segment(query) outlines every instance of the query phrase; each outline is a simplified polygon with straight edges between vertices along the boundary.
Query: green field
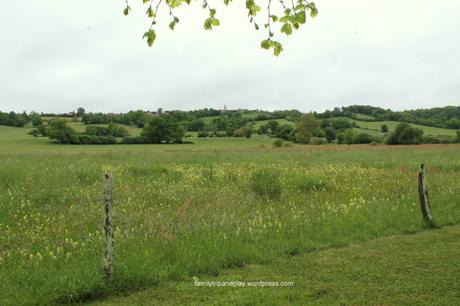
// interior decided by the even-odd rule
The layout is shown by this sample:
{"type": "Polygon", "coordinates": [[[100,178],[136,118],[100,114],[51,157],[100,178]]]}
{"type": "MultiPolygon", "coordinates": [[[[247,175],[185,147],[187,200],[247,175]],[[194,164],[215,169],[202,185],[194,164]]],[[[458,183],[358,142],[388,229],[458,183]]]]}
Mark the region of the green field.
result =
{"type": "MultiPolygon", "coordinates": [[[[370,132],[381,132],[381,125],[387,125],[390,132],[393,131],[400,122],[394,121],[383,121],[369,122],[349,119],[355,122],[360,128],[364,128],[370,132]]],[[[457,130],[440,128],[428,126],[424,126],[410,123],[411,126],[417,128],[424,130],[424,135],[437,136],[455,136],[457,130]]]]}
{"type": "Polygon", "coordinates": [[[296,146],[289,148],[272,148],[273,139],[268,137],[193,139],[194,144],[172,145],[122,145],[90,146],[56,145],[43,138],[34,138],[26,134],[29,128],[0,127],[0,292],[3,305],[66,303],[88,301],[196,277],[205,279],[228,268],[267,264],[285,256],[356,243],[394,234],[413,233],[423,230],[419,209],[416,176],[420,163],[427,163],[428,183],[436,223],[441,226],[460,223],[460,145],[388,146],[384,145],[320,146],[296,146]],[[114,222],[116,226],[114,278],[110,284],[104,280],[102,270],[102,175],[107,172],[113,172],[115,180],[114,222]]]}

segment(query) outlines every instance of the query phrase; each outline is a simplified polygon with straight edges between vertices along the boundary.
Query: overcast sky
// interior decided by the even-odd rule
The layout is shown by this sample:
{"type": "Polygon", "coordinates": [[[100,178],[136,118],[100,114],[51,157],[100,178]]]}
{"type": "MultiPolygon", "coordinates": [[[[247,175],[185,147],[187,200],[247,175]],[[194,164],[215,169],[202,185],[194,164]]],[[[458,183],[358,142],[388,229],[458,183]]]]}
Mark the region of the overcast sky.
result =
{"type": "MultiPolygon", "coordinates": [[[[138,109],[154,110],[158,108],[187,110],[207,107],[220,108],[226,103],[227,108],[315,110],[319,111],[352,104],[368,104],[397,110],[452,105],[460,105],[460,25],[459,20],[460,0],[420,0],[316,0],[319,15],[290,37],[276,34],[286,50],[278,58],[258,46],[266,34],[262,31],[256,32],[248,21],[243,0],[234,0],[229,8],[222,9],[216,4],[221,26],[211,32],[202,30],[206,13],[198,3],[176,10],[181,20],[174,33],[167,29],[169,18],[164,7],[159,16],[158,38],[153,48],[148,48],[142,36],[149,24],[140,0],[131,0],[132,13],[126,18],[122,13],[124,1],[102,0],[59,1],[55,0],[11,1],[0,10],[0,110],[58,112],[66,112],[82,106],[88,111],[119,112],[138,109]]],[[[224,0],[208,0],[212,5],[224,0]]],[[[267,16],[261,14],[261,25],[267,16]]]]}

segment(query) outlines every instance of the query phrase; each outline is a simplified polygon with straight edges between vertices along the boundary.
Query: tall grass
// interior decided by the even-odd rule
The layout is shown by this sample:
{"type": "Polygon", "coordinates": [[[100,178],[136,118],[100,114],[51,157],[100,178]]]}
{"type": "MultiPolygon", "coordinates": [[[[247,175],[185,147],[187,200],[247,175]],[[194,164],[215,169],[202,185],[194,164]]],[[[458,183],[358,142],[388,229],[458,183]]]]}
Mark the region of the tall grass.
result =
{"type": "Polygon", "coordinates": [[[263,263],[277,256],[350,243],[385,235],[422,230],[422,222],[418,201],[416,174],[419,163],[428,163],[427,178],[435,221],[441,225],[460,222],[460,160],[457,146],[429,149],[398,148],[386,151],[376,150],[332,151],[316,152],[269,149],[262,151],[246,151],[162,152],[152,155],[148,148],[105,151],[94,148],[85,153],[59,152],[51,145],[49,151],[12,153],[0,151],[2,159],[0,166],[0,295],[5,305],[40,304],[88,300],[109,294],[123,292],[157,284],[165,280],[186,278],[205,273],[215,274],[225,267],[236,267],[251,263],[263,263]],[[104,282],[102,267],[102,173],[112,171],[115,179],[114,223],[115,229],[114,278],[111,284],[104,282]]]}

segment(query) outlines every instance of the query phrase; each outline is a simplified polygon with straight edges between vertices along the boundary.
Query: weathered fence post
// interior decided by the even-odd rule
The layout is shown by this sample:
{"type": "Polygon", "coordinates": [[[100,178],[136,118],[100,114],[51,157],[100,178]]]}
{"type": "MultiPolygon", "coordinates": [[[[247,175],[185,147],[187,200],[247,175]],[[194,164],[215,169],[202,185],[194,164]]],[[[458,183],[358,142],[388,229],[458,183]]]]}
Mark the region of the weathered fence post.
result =
{"type": "Polygon", "coordinates": [[[113,203],[112,201],[113,189],[113,178],[111,173],[104,174],[104,231],[104,270],[106,278],[110,280],[112,278],[113,270],[112,264],[113,254],[113,240],[114,234],[113,229],[111,212],[113,203]]]}
{"type": "Polygon", "coordinates": [[[426,185],[425,174],[425,169],[424,164],[422,164],[419,171],[418,178],[419,192],[421,208],[424,221],[427,226],[431,227],[435,224],[433,224],[433,219],[431,211],[428,193],[426,185]]]}

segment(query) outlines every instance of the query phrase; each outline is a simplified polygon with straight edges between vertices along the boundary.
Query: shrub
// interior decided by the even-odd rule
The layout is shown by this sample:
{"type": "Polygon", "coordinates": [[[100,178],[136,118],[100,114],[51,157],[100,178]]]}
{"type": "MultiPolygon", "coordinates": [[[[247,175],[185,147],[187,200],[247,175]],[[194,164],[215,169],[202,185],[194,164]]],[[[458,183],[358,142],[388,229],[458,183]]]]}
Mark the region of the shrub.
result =
{"type": "Polygon", "coordinates": [[[63,120],[51,120],[47,126],[46,131],[47,136],[48,135],[49,139],[54,140],[58,143],[63,144],[69,144],[74,143],[74,138],[75,132],[71,127],[67,126],[66,122],[63,120]]]}
{"type": "Polygon", "coordinates": [[[366,133],[360,133],[355,136],[354,141],[355,144],[368,144],[374,141],[374,137],[373,136],[366,133]]]}
{"type": "Polygon", "coordinates": [[[159,143],[163,142],[170,143],[181,143],[184,135],[184,131],[182,127],[172,116],[168,115],[160,115],[152,118],[150,122],[145,126],[141,134],[142,137],[146,139],[148,143],[159,143]]]}
{"type": "Polygon", "coordinates": [[[389,129],[387,125],[382,125],[381,128],[381,132],[386,133],[390,130],[389,129]]]}
{"type": "Polygon", "coordinates": [[[41,117],[37,114],[33,114],[30,116],[33,127],[37,127],[43,123],[41,117]]]}
{"type": "Polygon", "coordinates": [[[277,148],[282,147],[283,143],[284,142],[280,139],[278,139],[273,142],[273,147],[277,148]]]}
{"type": "Polygon", "coordinates": [[[295,142],[303,144],[308,144],[311,137],[315,137],[322,136],[323,133],[320,127],[321,121],[317,119],[313,113],[309,113],[311,114],[306,114],[302,116],[299,120],[296,125],[296,130],[294,138],[295,142]]]}
{"type": "Polygon", "coordinates": [[[416,144],[420,144],[422,142],[423,130],[411,127],[408,123],[399,123],[396,128],[389,136],[386,142],[390,145],[416,144]]]}
{"type": "Polygon", "coordinates": [[[37,129],[33,129],[31,130],[27,133],[27,134],[31,135],[35,138],[39,136],[40,134],[40,133],[37,129]]]}
{"type": "Polygon", "coordinates": [[[282,187],[279,178],[279,174],[273,170],[267,169],[259,169],[252,174],[250,178],[250,184],[251,188],[258,196],[267,198],[268,199],[278,199],[281,195],[282,191],[282,187]]]}
{"type": "Polygon", "coordinates": [[[330,124],[332,128],[336,129],[334,130],[342,131],[347,129],[351,129],[353,126],[353,125],[348,119],[342,118],[339,118],[331,120],[330,124]]]}
{"type": "Polygon", "coordinates": [[[344,140],[343,142],[349,145],[353,144],[355,140],[355,136],[352,130],[350,129],[349,129],[344,132],[344,140]]]}
{"type": "Polygon", "coordinates": [[[275,134],[276,136],[277,137],[286,140],[294,140],[295,131],[293,126],[289,124],[280,125],[275,134]]]}
{"type": "Polygon", "coordinates": [[[344,133],[341,133],[337,135],[337,143],[339,144],[343,144],[345,141],[345,137],[344,133]]]}
{"type": "Polygon", "coordinates": [[[113,136],[98,136],[83,134],[77,135],[79,134],[75,134],[72,140],[72,144],[102,144],[116,144],[117,142],[116,138],[113,136]]]}
{"type": "Polygon", "coordinates": [[[334,128],[330,127],[327,127],[323,129],[323,130],[326,136],[327,141],[330,143],[332,143],[336,138],[336,132],[334,128]]]}
{"type": "Polygon", "coordinates": [[[39,124],[41,125],[37,126],[37,128],[36,128],[41,135],[45,137],[48,136],[47,133],[47,127],[43,124],[39,124]]]}
{"type": "Polygon", "coordinates": [[[251,138],[252,134],[252,129],[250,127],[246,127],[245,129],[244,127],[244,135],[247,139],[251,138]]]}
{"type": "Polygon", "coordinates": [[[129,132],[128,131],[125,127],[118,125],[113,124],[109,124],[108,128],[109,132],[109,136],[120,137],[125,137],[129,136],[129,132]]]}
{"type": "Polygon", "coordinates": [[[243,137],[250,138],[252,134],[252,129],[249,127],[242,127],[240,128],[235,130],[233,136],[236,137],[243,137]]]}

